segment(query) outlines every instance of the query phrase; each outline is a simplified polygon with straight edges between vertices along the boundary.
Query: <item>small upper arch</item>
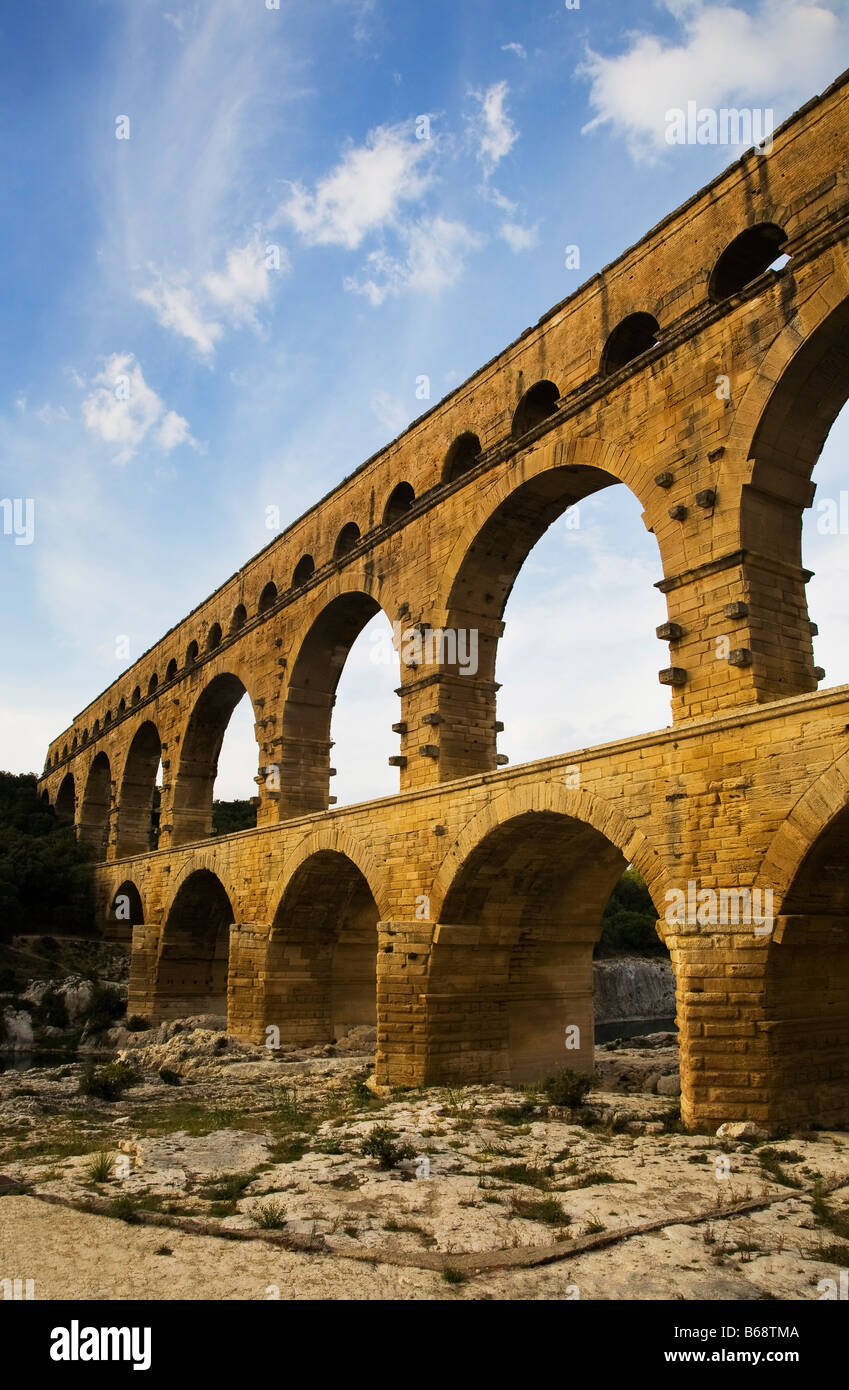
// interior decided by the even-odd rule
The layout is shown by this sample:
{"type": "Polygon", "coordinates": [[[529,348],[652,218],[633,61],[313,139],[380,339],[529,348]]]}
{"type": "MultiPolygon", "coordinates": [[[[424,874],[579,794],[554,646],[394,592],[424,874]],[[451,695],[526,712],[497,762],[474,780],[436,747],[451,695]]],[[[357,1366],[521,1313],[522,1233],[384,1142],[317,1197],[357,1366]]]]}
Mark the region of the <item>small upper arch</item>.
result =
{"type": "Polygon", "coordinates": [[[199,650],[198,644],[196,640],[192,640],[187,647],[185,662],[186,666],[192,666],[196,661],[198,656],[199,650]]]}
{"type": "Polygon", "coordinates": [[[243,603],[238,603],[234,609],[231,619],[230,632],[234,633],[243,627],[247,619],[247,609],[243,603]]]}
{"type": "Polygon", "coordinates": [[[476,462],[482,451],[479,437],[471,431],[466,431],[457,437],[447,451],[443,467],[443,482],[452,482],[470,469],[476,462]]]}
{"type": "Polygon", "coordinates": [[[660,327],[657,320],[650,314],[643,312],[637,312],[629,315],[620,322],[609,335],[602,354],[600,372],[602,376],[610,376],[656,345],[660,336],[660,327]]]}
{"type": "Polygon", "coordinates": [[[275,602],[278,596],[278,591],[276,586],[273,581],[269,581],[264,587],[260,595],[258,606],[258,613],[262,614],[271,608],[275,602]]]}
{"type": "Polygon", "coordinates": [[[764,222],[746,229],[731,241],[719,257],[710,278],[708,292],[710,300],[714,303],[719,303],[739,292],[770,268],[781,255],[781,247],[787,242],[787,236],[781,227],[774,223],[764,222]]]}
{"type": "Polygon", "coordinates": [[[220,645],[222,638],[222,629],[220,623],[214,622],[209,631],[206,642],[206,649],[209,653],[214,650],[220,645]]]}
{"type": "Polygon", "coordinates": [[[132,705],[135,705],[139,703],[141,699],[141,691],[140,686],[136,686],[133,690],[131,698],[132,705]]]}
{"type": "Polygon", "coordinates": [[[312,554],[304,554],[298,562],[293,573],[292,582],[292,587],[297,588],[304,584],[315,573],[315,563],[312,554]]]}
{"type": "Polygon", "coordinates": [[[514,413],[511,428],[512,437],[516,440],[555,413],[560,397],[559,388],[550,380],[544,379],[537,382],[524,392],[514,413]]]}
{"type": "Polygon", "coordinates": [[[415,500],[415,493],[413,488],[407,481],[402,481],[395,486],[388,499],[383,514],[383,522],[386,526],[398,520],[409,511],[415,500]]]}
{"type": "Polygon", "coordinates": [[[169,682],[177,677],[178,669],[178,663],[176,658],[171,658],[168,663],[166,670],[166,675],[165,679],[169,682]]]}
{"type": "Polygon", "coordinates": [[[150,677],[148,684],[147,691],[148,697],[154,694],[158,687],[159,682],[158,673],[154,672],[150,677]]]}
{"type": "Polygon", "coordinates": [[[360,537],[360,530],[356,523],[352,522],[345,523],[338,535],[334,546],[333,557],[337,560],[343,557],[353,549],[360,537]]]}

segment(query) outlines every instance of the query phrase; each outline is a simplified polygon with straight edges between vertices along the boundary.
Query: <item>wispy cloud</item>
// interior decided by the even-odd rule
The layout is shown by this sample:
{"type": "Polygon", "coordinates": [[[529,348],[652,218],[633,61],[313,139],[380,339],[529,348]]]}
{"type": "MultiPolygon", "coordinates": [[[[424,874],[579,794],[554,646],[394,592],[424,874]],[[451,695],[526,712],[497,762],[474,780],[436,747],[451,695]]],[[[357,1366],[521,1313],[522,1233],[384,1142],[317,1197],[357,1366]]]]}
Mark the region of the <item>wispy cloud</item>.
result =
{"type": "Polygon", "coordinates": [[[389,297],[396,297],[406,291],[435,294],[457,283],[463,272],[467,254],[483,245],[482,238],[461,222],[434,216],[403,230],[401,237],[406,249],[402,257],[395,257],[384,250],[376,250],[367,257],[367,278],[346,277],[345,288],[366,297],[372,305],[379,306],[389,297]]]}
{"type": "Polygon", "coordinates": [[[539,240],[538,226],[525,227],[520,224],[512,222],[505,222],[499,230],[499,234],[513,252],[517,253],[531,249],[537,245],[539,240]]]}
{"type": "Polygon", "coordinates": [[[370,133],[363,145],[350,147],[340,162],[310,190],[296,183],[270,225],[287,218],[306,245],[337,245],[356,250],[367,235],[394,222],[404,205],[419,201],[431,185],[431,175],[425,166],[433,142],[415,139],[407,125],[382,126],[370,133]]]}
{"type": "Polygon", "coordinates": [[[491,174],[500,162],[510,151],[518,138],[518,132],[506,109],[506,105],[509,88],[507,81],[499,81],[483,91],[475,91],[471,94],[479,107],[468,122],[469,132],[476,146],[478,157],[487,175],[491,174]]]}
{"type": "Polygon", "coordinates": [[[196,444],[190,433],[188,422],[174,411],[167,409],[157,392],[146,383],[141,367],[131,353],[116,353],[111,355],[92,382],[92,389],[82,402],[82,416],[85,426],[105,443],[118,448],[114,462],[123,464],[129,461],[143,443],[151,443],[166,454],[183,443],[196,444]]]}
{"type": "Polygon", "coordinates": [[[834,78],[834,55],[841,32],[849,33],[847,17],[814,0],[762,0],[752,13],[732,4],[712,3],[708,0],[662,0],[683,28],[683,40],[674,44],[644,31],[630,33],[626,50],[608,58],[590,50],[577,72],[590,81],[590,105],[595,114],[583,128],[585,134],[606,125],[614,135],[624,139],[634,159],[651,159],[667,148],[665,113],[672,108],[685,109],[691,99],[705,107],[764,104],[780,108],[785,113],[834,78]]]}
{"type": "Polygon", "coordinates": [[[501,51],[506,52],[511,52],[519,58],[523,60],[527,58],[527,54],[526,50],[522,44],[518,42],[510,42],[501,46],[501,51]]]}

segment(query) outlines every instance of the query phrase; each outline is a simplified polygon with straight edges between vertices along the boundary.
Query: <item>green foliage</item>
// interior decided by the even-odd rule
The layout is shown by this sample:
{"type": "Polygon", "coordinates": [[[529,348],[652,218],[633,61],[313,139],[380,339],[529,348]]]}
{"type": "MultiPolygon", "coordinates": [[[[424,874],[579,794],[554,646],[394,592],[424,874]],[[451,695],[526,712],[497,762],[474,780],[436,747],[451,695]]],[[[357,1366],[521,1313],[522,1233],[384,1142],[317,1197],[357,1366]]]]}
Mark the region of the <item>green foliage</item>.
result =
{"type": "Polygon", "coordinates": [[[596,957],[623,954],[630,954],[664,956],[667,950],[657,935],[655,926],[658,914],[643,878],[635,868],[628,868],[617,883],[604,911],[602,935],[594,951],[596,957]]]}
{"type": "Polygon", "coordinates": [[[110,1027],[125,1011],[125,1003],[119,990],[113,986],[95,984],[86,1015],[86,1022],[90,1032],[100,1032],[110,1027]]]}
{"type": "Polygon", "coordinates": [[[94,1155],[86,1166],[87,1176],[92,1183],[102,1183],[110,1180],[113,1175],[113,1155],[107,1150],[101,1150],[94,1155]]]}
{"type": "Polygon", "coordinates": [[[35,774],[14,774],[0,771],[0,940],[10,939],[13,933],[49,929],[59,933],[91,932],[94,924],[92,873],[87,849],[77,843],[73,828],[57,818],[54,810],[37,795],[35,774]]]}
{"type": "Polygon", "coordinates": [[[385,1125],[376,1125],[362,1145],[361,1150],[364,1156],[376,1159],[380,1168],[387,1170],[394,1168],[402,1161],[415,1158],[415,1149],[408,1144],[397,1144],[398,1135],[385,1125]]]}
{"type": "Polygon", "coordinates": [[[67,1029],[69,1022],[67,1007],[64,998],[52,988],[48,988],[44,993],[38,1006],[33,1010],[32,1017],[35,1024],[63,1029],[67,1029]]]}
{"type": "Polygon", "coordinates": [[[468,1275],[457,1267],[451,1266],[445,1266],[442,1272],[442,1277],[444,1282],[450,1285],[458,1285],[466,1282],[468,1275]]]}
{"type": "Polygon", "coordinates": [[[220,1174],[212,1178],[199,1189],[199,1194],[207,1200],[217,1202],[234,1202],[241,1198],[254,1179],[254,1173],[233,1173],[231,1174],[220,1174]]]}
{"type": "Polygon", "coordinates": [[[566,1227],[571,1220],[556,1197],[547,1197],[534,1199],[515,1196],[511,1198],[511,1207],[515,1215],[521,1218],[558,1227],[566,1227]]]}
{"type": "Polygon", "coordinates": [[[147,1031],[151,1026],[149,1020],[141,1016],[135,1014],[128,1017],[126,1021],[126,1027],[129,1032],[136,1032],[147,1031]]]}
{"type": "Polygon", "coordinates": [[[171,1069],[166,1067],[161,1067],[158,1073],[160,1079],[168,1085],[177,1086],[182,1085],[182,1078],[180,1074],[171,1069]]]}
{"type": "Polygon", "coordinates": [[[570,1109],[581,1106],[592,1085],[592,1077],[577,1073],[570,1068],[564,1067],[548,1077],[541,1084],[541,1089],[551,1105],[570,1109]]]}
{"type": "Polygon", "coordinates": [[[272,1199],[268,1201],[256,1203],[250,1213],[253,1220],[261,1229],[280,1229],[286,1225],[286,1216],[285,1209],[279,1201],[272,1199]]]}
{"type": "Polygon", "coordinates": [[[119,1098],[123,1092],[138,1081],[138,1074],[129,1063],[115,1060],[99,1068],[90,1060],[85,1064],[78,1086],[79,1094],[112,1101],[119,1098]]]}
{"type": "Polygon", "coordinates": [[[213,835],[229,834],[256,827],[257,807],[249,799],[241,800],[213,800],[213,835]]]}

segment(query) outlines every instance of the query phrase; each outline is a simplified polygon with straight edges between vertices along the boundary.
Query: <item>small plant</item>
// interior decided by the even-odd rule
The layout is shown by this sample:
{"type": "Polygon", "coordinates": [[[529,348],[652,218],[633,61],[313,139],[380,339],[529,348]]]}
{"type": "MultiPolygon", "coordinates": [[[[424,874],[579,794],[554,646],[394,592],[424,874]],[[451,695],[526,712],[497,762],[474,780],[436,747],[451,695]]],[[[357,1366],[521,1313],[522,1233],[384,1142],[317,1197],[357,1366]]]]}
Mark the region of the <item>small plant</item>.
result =
{"type": "Polygon", "coordinates": [[[173,1253],[172,1249],[166,1245],[161,1245],[155,1249],[154,1254],[161,1256],[171,1256],[173,1253]]]}
{"type": "Polygon", "coordinates": [[[616,1183],[622,1181],[611,1174],[603,1170],[591,1170],[577,1179],[577,1181],[573,1184],[574,1188],[586,1188],[591,1186],[616,1183]]]}
{"type": "Polygon", "coordinates": [[[522,1162],[509,1164],[495,1166],[489,1170],[492,1176],[496,1177],[515,1184],[521,1184],[533,1187],[543,1191],[549,1191],[554,1173],[553,1164],[531,1166],[522,1162]]]}
{"type": "Polygon", "coordinates": [[[141,1016],[135,1014],[128,1017],[125,1025],[128,1032],[136,1032],[147,1031],[151,1026],[149,1020],[141,1016]]]}
{"type": "Polygon", "coordinates": [[[85,1018],[85,1022],[89,1032],[101,1032],[110,1027],[125,1012],[125,1002],[119,990],[113,986],[95,984],[85,1018]]]}
{"type": "Polygon", "coordinates": [[[309,1146],[308,1141],[303,1136],[287,1136],[268,1146],[269,1156],[274,1163],[284,1164],[295,1162],[301,1159],[308,1150],[309,1146]]]}
{"type": "Polygon", "coordinates": [[[101,1183],[109,1181],[113,1174],[113,1156],[108,1150],[101,1150],[92,1157],[86,1167],[86,1172],[90,1181],[94,1183],[101,1183]]]}
{"type": "Polygon", "coordinates": [[[445,1283],[455,1286],[465,1283],[468,1277],[465,1272],[454,1266],[445,1266],[442,1272],[442,1278],[445,1283]]]}
{"type": "MultiPolygon", "coordinates": [[[[763,1148],[757,1151],[757,1157],[764,1173],[769,1175],[776,1183],[797,1190],[803,1186],[802,1182],[786,1171],[781,1162],[779,1151],[772,1148],[763,1148]]],[[[795,1159],[790,1161],[799,1161],[795,1159]]]]}
{"type": "Polygon", "coordinates": [[[371,1133],[362,1143],[361,1151],[364,1156],[376,1159],[381,1169],[389,1170],[397,1166],[400,1162],[414,1158],[416,1151],[411,1145],[395,1143],[398,1137],[396,1133],[386,1126],[378,1125],[372,1129],[371,1133]]]}
{"type": "Polygon", "coordinates": [[[849,1240],[849,1219],[840,1214],[833,1212],[826,1202],[822,1178],[815,1180],[812,1202],[812,1208],[816,1221],[830,1231],[841,1240],[849,1240]]]}
{"type": "Polygon", "coordinates": [[[240,1199],[253,1181],[253,1174],[241,1174],[236,1173],[216,1175],[199,1189],[199,1195],[208,1201],[229,1203],[240,1199]]]}
{"type": "Polygon", "coordinates": [[[576,1108],[581,1106],[592,1085],[592,1077],[578,1073],[565,1066],[546,1078],[541,1084],[541,1089],[550,1104],[559,1108],[576,1108]]]}
{"type": "Polygon", "coordinates": [[[46,990],[40,1002],[33,1012],[33,1021],[43,1026],[67,1029],[69,1024],[69,1017],[65,1000],[57,991],[51,988],[46,990]]]}
{"type": "Polygon", "coordinates": [[[278,1201],[273,1199],[266,1202],[257,1202],[251,1210],[251,1217],[258,1226],[263,1229],[279,1229],[286,1225],[286,1216],[284,1206],[278,1201]]]}
{"type": "Polygon", "coordinates": [[[303,1130],[309,1127],[311,1119],[310,1112],[300,1101],[295,1088],[282,1087],[276,1093],[274,1097],[275,1118],[281,1126],[295,1130],[303,1130]]]}
{"type": "Polygon", "coordinates": [[[180,1074],[171,1069],[166,1067],[161,1067],[158,1073],[160,1079],[165,1083],[172,1086],[179,1086],[182,1082],[182,1078],[180,1074]]]}
{"type": "Polygon", "coordinates": [[[130,1087],[139,1081],[138,1073],[128,1062],[116,1060],[99,1067],[90,1059],[85,1065],[78,1086],[78,1093],[109,1101],[116,1100],[130,1087]]]}
{"type": "Polygon", "coordinates": [[[534,1199],[513,1196],[511,1200],[511,1207],[515,1215],[521,1218],[557,1227],[564,1227],[569,1224],[570,1219],[559,1200],[553,1197],[534,1199]]]}
{"type": "Polygon", "coordinates": [[[128,1224],[137,1224],[140,1219],[136,1203],[127,1195],[123,1194],[114,1198],[110,1207],[109,1214],[114,1217],[123,1221],[128,1224]]]}

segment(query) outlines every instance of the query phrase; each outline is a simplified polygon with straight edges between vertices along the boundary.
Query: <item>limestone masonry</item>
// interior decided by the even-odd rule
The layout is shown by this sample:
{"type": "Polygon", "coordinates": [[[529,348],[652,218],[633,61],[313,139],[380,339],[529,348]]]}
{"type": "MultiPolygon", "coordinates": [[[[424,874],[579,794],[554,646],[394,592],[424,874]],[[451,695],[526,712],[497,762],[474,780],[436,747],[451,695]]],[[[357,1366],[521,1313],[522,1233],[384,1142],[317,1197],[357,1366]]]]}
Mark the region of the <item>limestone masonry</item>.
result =
{"type": "MultiPolygon", "coordinates": [[[[326,1042],[350,1026],[378,1021],[377,1080],[383,1085],[535,1079],[558,1065],[593,1066],[592,951],[608,896],[628,862],[646,877],[676,974],[684,1121],[693,1126],[744,1118],[770,1125],[849,1123],[849,686],[819,690],[800,549],[802,512],[813,501],[812,467],[849,391],[849,74],[777,130],[770,155],[752,151],[561,304],[281,534],[103,692],[50,745],[40,789],[102,858],[96,872],[104,929],[133,931],[130,1011],[154,1020],[227,1009],[230,1031],[250,1041],[326,1042]],[[658,630],[659,679],[671,689],[672,728],[507,769],[497,754],[495,659],[505,603],[526,555],[548,526],[573,503],[619,481],[630,487],[659,546],[669,621],[658,630]],[[337,810],[330,804],[331,716],[337,682],[352,642],[378,609],[418,638],[398,661],[398,796],[337,810]],[[219,750],[231,712],[246,690],[253,704],[257,742],[257,829],[211,839],[212,794],[219,750]],[[151,822],[159,758],[164,772],[157,841],[151,822]]],[[[608,673],[627,693],[627,671],[608,673]]]]}

